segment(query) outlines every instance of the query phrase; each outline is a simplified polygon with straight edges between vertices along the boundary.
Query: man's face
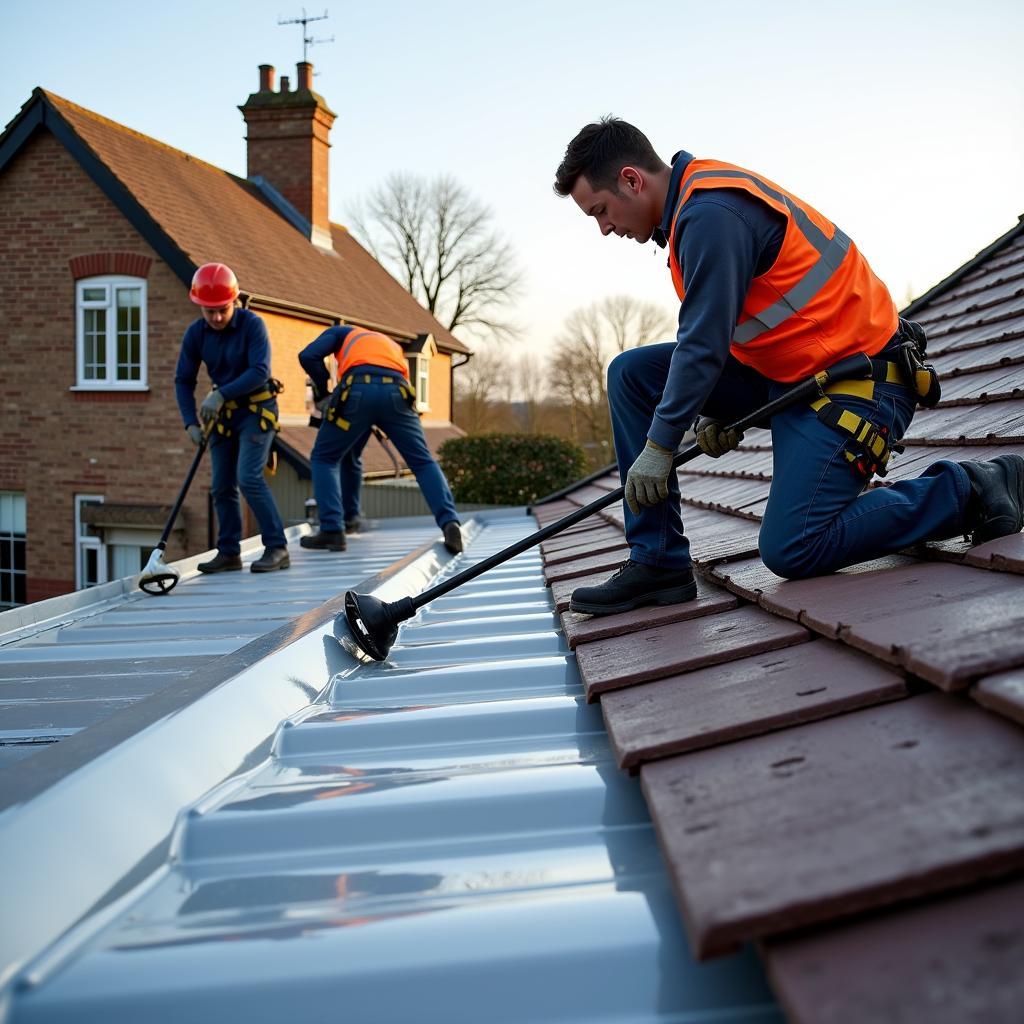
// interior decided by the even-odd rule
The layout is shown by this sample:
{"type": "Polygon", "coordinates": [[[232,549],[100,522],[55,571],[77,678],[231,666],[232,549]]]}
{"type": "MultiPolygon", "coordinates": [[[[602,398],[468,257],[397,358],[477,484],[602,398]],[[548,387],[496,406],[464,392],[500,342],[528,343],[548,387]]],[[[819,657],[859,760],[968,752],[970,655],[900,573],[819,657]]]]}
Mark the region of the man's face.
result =
{"type": "Polygon", "coordinates": [[[571,196],[585,214],[595,219],[602,234],[630,238],[641,244],[648,242],[660,218],[651,213],[645,181],[643,174],[630,166],[621,170],[618,179],[618,192],[607,189],[596,190],[582,174],[571,192],[571,196]]]}
{"type": "Polygon", "coordinates": [[[230,322],[234,312],[235,307],[233,302],[220,307],[201,307],[203,317],[208,325],[215,330],[220,331],[224,329],[230,322]]]}

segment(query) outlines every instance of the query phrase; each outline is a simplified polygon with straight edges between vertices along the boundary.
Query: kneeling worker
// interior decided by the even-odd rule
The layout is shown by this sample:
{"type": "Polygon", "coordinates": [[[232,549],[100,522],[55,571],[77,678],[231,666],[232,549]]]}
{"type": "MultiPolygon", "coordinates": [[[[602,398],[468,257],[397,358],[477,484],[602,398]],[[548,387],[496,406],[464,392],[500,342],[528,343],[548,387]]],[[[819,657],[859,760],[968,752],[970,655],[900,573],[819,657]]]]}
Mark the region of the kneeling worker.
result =
{"type": "Polygon", "coordinates": [[[271,379],[269,335],[262,318],[236,305],[239,289],[234,273],[224,264],[208,263],[196,270],[189,295],[192,302],[201,307],[202,317],[190,325],[184,335],[175,376],[176,397],[187,432],[197,447],[203,438],[200,417],[210,432],[210,454],[212,465],[212,495],[218,523],[217,556],[197,566],[202,573],[241,570],[240,546],[242,526],[239,486],[258,521],[266,551],[250,567],[257,574],[290,567],[283,524],[263,472],[277,428],[276,384],[271,379]],[[205,364],[214,386],[197,411],[194,394],[200,362],[205,364]]]}
{"type": "Polygon", "coordinates": [[[299,354],[299,361],[313,383],[314,400],[324,415],[311,456],[313,485],[320,516],[320,532],[300,539],[302,547],[338,551],[346,549],[339,467],[345,457],[362,449],[371,428],[377,426],[387,434],[412,472],[444,536],[445,547],[454,554],[463,551],[463,540],[453,497],[441,469],[429,452],[419,418],[412,408],[414,394],[402,348],[385,334],[348,326],[328,328],[299,354]],[[328,394],[329,375],[324,360],[334,354],[338,365],[338,386],[328,394]]]}

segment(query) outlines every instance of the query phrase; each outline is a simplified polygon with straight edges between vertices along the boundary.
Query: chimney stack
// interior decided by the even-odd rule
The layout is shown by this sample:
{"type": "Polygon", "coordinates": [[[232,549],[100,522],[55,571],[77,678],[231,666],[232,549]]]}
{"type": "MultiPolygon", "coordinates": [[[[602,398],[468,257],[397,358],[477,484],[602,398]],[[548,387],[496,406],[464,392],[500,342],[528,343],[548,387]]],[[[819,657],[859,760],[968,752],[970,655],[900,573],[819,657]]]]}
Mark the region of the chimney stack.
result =
{"type": "Polygon", "coordinates": [[[286,199],[309,224],[309,240],[324,248],[332,248],[328,210],[328,177],[329,133],[336,116],[327,106],[322,97],[312,91],[313,66],[308,61],[297,64],[297,90],[290,91],[288,77],[281,75],[280,91],[274,92],[274,68],[269,65],[259,65],[259,91],[250,95],[240,109],[247,124],[247,173],[249,178],[261,177],[286,199]]]}

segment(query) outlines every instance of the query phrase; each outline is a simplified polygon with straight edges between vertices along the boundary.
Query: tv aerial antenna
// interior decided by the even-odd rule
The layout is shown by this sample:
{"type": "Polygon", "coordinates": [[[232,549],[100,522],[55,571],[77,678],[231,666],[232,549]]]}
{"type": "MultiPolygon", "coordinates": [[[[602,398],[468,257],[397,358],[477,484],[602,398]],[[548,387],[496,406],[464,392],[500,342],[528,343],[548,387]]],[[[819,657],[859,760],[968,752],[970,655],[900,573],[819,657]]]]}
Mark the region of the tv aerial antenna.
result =
{"type": "Polygon", "coordinates": [[[309,23],[328,19],[328,9],[324,9],[323,15],[307,15],[306,8],[302,7],[302,17],[285,19],[278,17],[278,25],[300,24],[302,28],[303,50],[303,63],[307,62],[308,48],[314,45],[334,41],[334,36],[327,38],[315,38],[307,32],[309,23]]]}

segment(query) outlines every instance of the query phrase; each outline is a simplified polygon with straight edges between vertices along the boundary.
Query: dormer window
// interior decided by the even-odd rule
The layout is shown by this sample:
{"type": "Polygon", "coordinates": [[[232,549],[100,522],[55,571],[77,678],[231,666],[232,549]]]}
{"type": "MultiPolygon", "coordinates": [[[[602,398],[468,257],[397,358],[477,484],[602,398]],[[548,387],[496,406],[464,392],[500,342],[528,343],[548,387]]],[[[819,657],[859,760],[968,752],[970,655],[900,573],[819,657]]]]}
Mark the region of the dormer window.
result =
{"type": "Polygon", "coordinates": [[[118,276],[82,278],[76,282],[77,366],[76,386],[80,389],[145,390],[147,386],[146,347],[146,280],[142,278],[118,276]]]}
{"type": "Polygon", "coordinates": [[[425,334],[419,336],[406,347],[406,355],[410,373],[410,380],[414,388],[416,399],[415,408],[417,412],[429,411],[430,407],[429,401],[430,367],[431,360],[437,353],[436,343],[431,335],[425,334]]]}

